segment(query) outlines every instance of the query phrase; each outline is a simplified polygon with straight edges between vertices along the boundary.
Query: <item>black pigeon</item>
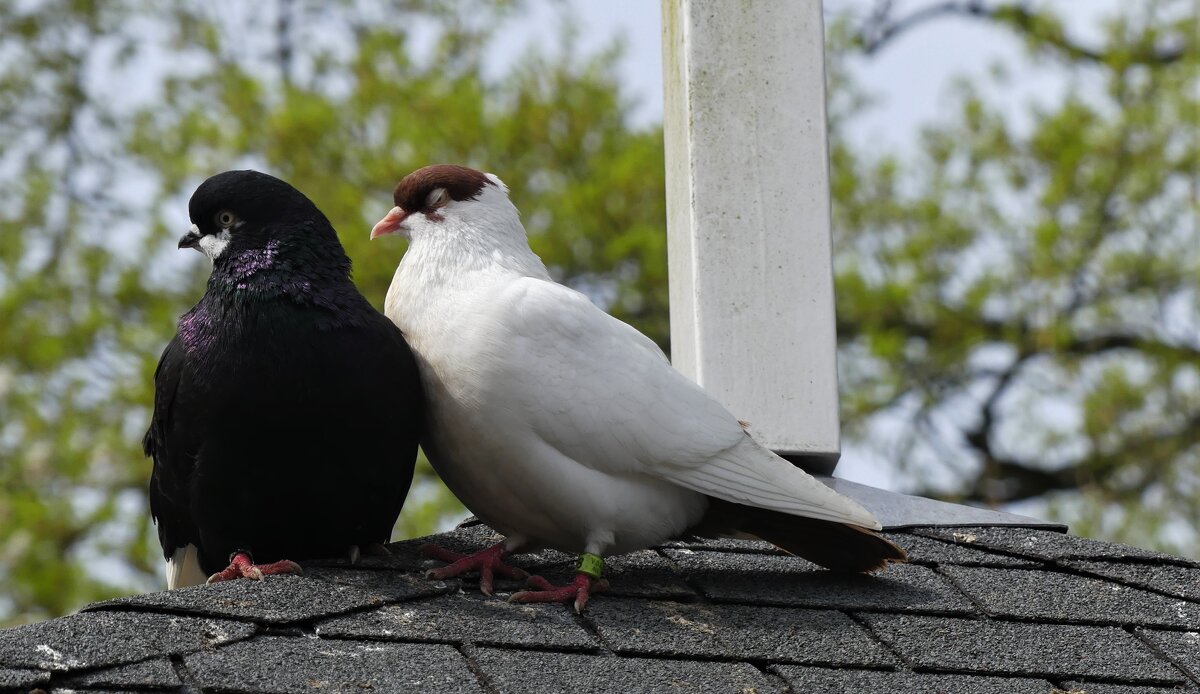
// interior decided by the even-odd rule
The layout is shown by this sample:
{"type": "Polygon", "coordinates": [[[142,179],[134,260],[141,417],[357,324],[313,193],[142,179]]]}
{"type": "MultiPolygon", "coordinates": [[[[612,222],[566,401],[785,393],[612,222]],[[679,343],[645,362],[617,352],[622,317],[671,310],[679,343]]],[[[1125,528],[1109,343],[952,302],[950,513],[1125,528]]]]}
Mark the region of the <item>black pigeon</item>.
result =
{"type": "Polygon", "coordinates": [[[142,446],[155,462],[149,493],[171,588],[216,580],[300,571],[291,560],[346,555],[387,541],[411,482],[423,416],[423,399],[415,361],[400,331],[367,302],[350,280],[350,263],[329,221],[306,196],[279,179],[254,171],[230,171],[211,177],[195,191],[188,206],[193,225],[178,247],[197,249],[209,256],[214,264],[204,297],[179,320],[177,336],[167,345],[156,370],[154,415],[142,446]]]}

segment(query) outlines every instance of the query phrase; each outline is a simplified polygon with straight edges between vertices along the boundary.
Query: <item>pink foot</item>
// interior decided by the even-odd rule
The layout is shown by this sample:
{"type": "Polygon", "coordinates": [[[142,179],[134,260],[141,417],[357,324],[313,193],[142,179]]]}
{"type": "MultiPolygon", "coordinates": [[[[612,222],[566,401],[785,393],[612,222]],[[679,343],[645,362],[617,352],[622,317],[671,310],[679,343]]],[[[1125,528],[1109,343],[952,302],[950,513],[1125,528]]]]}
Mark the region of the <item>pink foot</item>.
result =
{"type": "Polygon", "coordinates": [[[422,554],[448,563],[447,566],[427,571],[425,577],[440,580],[457,576],[470,571],[480,571],[480,591],[486,595],[492,595],[494,574],[515,579],[522,579],[528,576],[527,572],[519,568],[506,565],[502,561],[505,554],[504,541],[473,555],[463,555],[432,544],[423,545],[418,549],[422,554]]]}
{"type": "Polygon", "coordinates": [[[262,580],[265,575],[280,574],[286,574],[302,575],[302,568],[297,564],[289,560],[283,560],[268,564],[259,565],[255,564],[249,555],[243,552],[237,552],[231,558],[229,566],[221,571],[210,576],[206,582],[210,584],[241,578],[256,580],[262,580]]]}
{"type": "Polygon", "coordinates": [[[509,602],[530,603],[552,602],[567,603],[574,602],[574,607],[577,613],[582,613],[592,592],[598,593],[607,589],[609,585],[607,579],[593,579],[584,573],[578,573],[570,585],[560,587],[555,586],[547,580],[539,576],[530,576],[527,583],[538,590],[528,591],[522,591],[514,594],[509,598],[509,602]]]}

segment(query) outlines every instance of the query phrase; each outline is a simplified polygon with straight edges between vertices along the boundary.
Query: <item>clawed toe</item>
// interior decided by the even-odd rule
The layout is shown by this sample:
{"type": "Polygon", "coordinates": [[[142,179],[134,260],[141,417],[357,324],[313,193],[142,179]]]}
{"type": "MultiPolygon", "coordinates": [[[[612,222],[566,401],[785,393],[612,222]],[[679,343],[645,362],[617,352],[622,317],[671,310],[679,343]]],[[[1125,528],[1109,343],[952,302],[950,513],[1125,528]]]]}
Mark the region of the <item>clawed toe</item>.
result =
{"type": "Polygon", "coordinates": [[[491,595],[493,591],[494,575],[517,579],[527,578],[528,573],[519,568],[506,565],[502,560],[506,552],[503,541],[487,549],[471,555],[463,555],[432,544],[423,545],[418,549],[423,555],[447,562],[447,566],[429,570],[425,574],[428,579],[441,580],[458,576],[471,571],[478,571],[480,575],[480,591],[486,595],[491,595]]]}
{"type": "Polygon", "coordinates": [[[609,585],[607,579],[593,579],[587,575],[581,573],[576,575],[572,583],[566,586],[556,586],[541,576],[530,576],[527,584],[536,590],[526,590],[515,593],[509,598],[509,602],[524,603],[541,603],[545,602],[572,603],[577,613],[582,613],[591,595],[608,589],[609,585]]]}
{"type": "Polygon", "coordinates": [[[243,578],[254,580],[261,580],[267,575],[286,574],[303,575],[302,568],[294,562],[286,559],[271,563],[259,565],[254,563],[249,554],[242,552],[237,552],[231,557],[229,566],[209,577],[206,583],[210,584],[243,578]]]}

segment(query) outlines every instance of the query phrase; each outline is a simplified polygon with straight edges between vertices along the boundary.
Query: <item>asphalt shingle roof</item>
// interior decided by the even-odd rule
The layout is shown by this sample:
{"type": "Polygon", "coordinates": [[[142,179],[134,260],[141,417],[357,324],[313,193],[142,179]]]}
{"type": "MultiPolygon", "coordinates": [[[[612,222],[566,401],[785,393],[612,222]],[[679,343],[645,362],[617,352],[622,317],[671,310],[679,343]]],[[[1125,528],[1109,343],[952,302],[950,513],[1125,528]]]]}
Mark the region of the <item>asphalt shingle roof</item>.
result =
{"type": "MultiPolygon", "coordinates": [[[[359,564],[307,562],[304,577],[280,576],[129,597],[91,605],[78,615],[0,631],[0,688],[22,691],[443,692],[907,692],[1147,694],[1174,690],[1200,692],[1200,562],[1033,528],[1004,528],[918,528],[887,535],[910,551],[912,562],[874,577],[840,577],[758,542],[685,540],[608,561],[612,590],[594,597],[582,617],[561,605],[514,605],[502,599],[521,584],[498,579],[496,597],[481,596],[474,580],[427,581],[421,571],[437,564],[416,554],[417,540],[394,544],[392,557],[365,557],[359,564]]],[[[487,527],[474,524],[429,539],[461,551],[478,550],[497,539],[487,527]]],[[[544,551],[514,562],[557,581],[570,578],[571,556],[544,551]]]]}

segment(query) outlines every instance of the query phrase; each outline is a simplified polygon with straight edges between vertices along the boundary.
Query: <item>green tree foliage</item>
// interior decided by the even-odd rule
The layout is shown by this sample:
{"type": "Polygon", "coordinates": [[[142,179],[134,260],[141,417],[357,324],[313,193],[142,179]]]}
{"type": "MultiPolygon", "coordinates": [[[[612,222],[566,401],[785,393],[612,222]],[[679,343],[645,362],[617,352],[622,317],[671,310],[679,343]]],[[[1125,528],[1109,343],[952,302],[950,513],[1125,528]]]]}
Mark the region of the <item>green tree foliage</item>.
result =
{"type": "MultiPolygon", "coordinates": [[[[996,505],[1038,499],[1075,531],[1196,556],[1200,542],[1200,254],[1195,192],[1200,181],[1198,50],[1192,5],[1186,2],[1131,3],[1105,24],[1103,45],[1087,46],[1075,41],[1056,16],[1020,6],[948,1],[899,18],[884,1],[866,22],[840,24],[835,38],[885,61],[889,40],[941,15],[975,18],[1022,37],[1029,52],[1071,85],[1059,104],[1026,107],[1029,125],[1018,124],[995,96],[1012,84],[1000,65],[999,85],[961,84],[955,112],[922,132],[919,153],[909,160],[864,153],[841,139],[832,147],[837,243],[838,326],[842,352],[844,417],[859,438],[886,420],[907,432],[884,449],[889,459],[906,464],[917,493],[996,505]]],[[[836,118],[850,118],[863,101],[835,89],[836,118]]]]}
{"type": "MultiPolygon", "coordinates": [[[[486,50],[515,4],[467,0],[278,0],[262,3],[178,3],[42,1],[0,4],[0,509],[0,624],[69,612],[90,599],[161,586],[159,556],[143,493],[150,467],[138,445],[149,415],[152,370],[179,314],[199,298],[207,271],[202,257],[173,249],[186,226],[186,197],[204,177],[227,168],[254,167],[276,174],[308,193],[332,220],[353,260],[358,286],[379,306],[404,248],[395,238],[367,244],[367,230],[390,206],[390,188],[403,173],[430,162],[463,162],[499,173],[511,187],[537,249],[560,279],[587,292],[666,346],[667,314],[661,130],[629,127],[630,101],[613,72],[619,47],[580,56],[573,32],[499,71],[486,50]]],[[[1113,21],[1103,46],[1080,47],[1053,16],[1013,6],[947,2],[916,17],[893,17],[887,2],[866,19],[831,22],[833,159],[844,418],[854,441],[877,441],[882,424],[901,422],[910,434],[883,453],[908,462],[921,493],[991,503],[1044,499],[1078,531],[1195,553],[1162,527],[1199,525],[1197,277],[1195,93],[1196,47],[1177,1],[1113,21]],[[963,86],[958,112],[924,134],[918,156],[902,159],[861,151],[842,136],[845,124],[864,106],[837,57],[868,52],[885,61],[889,39],[926,21],[957,12],[1017,33],[1055,69],[1103,83],[1030,114],[1031,127],[1016,128],[980,87],[963,86]]],[[[426,533],[462,512],[423,465],[396,534],[426,533]]]]}

